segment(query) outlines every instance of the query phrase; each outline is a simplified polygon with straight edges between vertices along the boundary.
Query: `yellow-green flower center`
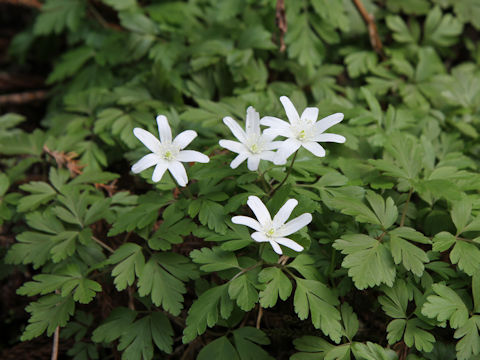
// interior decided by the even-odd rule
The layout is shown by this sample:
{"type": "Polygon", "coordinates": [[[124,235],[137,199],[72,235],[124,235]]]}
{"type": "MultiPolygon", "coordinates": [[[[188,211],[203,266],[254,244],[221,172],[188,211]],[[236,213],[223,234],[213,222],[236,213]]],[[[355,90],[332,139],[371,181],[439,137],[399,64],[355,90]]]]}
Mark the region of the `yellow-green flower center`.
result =
{"type": "Polygon", "coordinates": [[[167,160],[172,160],[173,156],[172,152],[170,151],[166,151],[164,154],[164,158],[167,160]]]}
{"type": "Polygon", "coordinates": [[[272,227],[271,229],[269,229],[266,233],[267,236],[272,237],[274,235],[275,231],[272,227]]]}
{"type": "Polygon", "coordinates": [[[298,135],[298,139],[300,140],[304,140],[306,136],[305,130],[301,130],[298,135]]]}

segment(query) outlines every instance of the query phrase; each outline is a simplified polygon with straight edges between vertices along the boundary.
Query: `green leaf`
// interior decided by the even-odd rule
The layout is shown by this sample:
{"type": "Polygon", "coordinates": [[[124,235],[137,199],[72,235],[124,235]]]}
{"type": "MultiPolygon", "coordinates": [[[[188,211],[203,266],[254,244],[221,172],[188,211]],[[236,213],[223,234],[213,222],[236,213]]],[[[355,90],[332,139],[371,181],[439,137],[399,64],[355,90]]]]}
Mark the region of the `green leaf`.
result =
{"type": "Polygon", "coordinates": [[[453,264],[458,264],[459,269],[471,276],[480,268],[480,264],[477,262],[480,255],[480,251],[477,246],[477,245],[458,238],[447,232],[439,232],[433,239],[433,250],[442,252],[448,250],[453,244],[454,246],[450,253],[450,259],[453,264]]]}
{"type": "Polygon", "coordinates": [[[112,275],[114,278],[114,283],[118,291],[124,290],[127,286],[131,286],[135,279],[135,274],[138,278],[142,272],[145,265],[145,259],[140,246],[133,243],[126,243],[121,246],[112,254],[108,260],[108,263],[113,264],[117,264],[112,271],[112,275]]]}
{"type": "Polygon", "coordinates": [[[355,359],[362,360],[397,360],[397,355],[393,350],[389,349],[383,349],[380,345],[369,342],[364,343],[366,344],[356,342],[352,345],[352,349],[355,359]]]}
{"type": "Polygon", "coordinates": [[[407,320],[405,332],[404,336],[404,340],[405,344],[409,347],[413,347],[415,344],[415,348],[419,351],[431,352],[435,343],[435,337],[430,333],[423,329],[427,328],[431,328],[425,323],[418,318],[415,318],[407,320]]]}
{"type": "Polygon", "coordinates": [[[294,308],[299,318],[303,320],[307,318],[310,313],[311,320],[315,328],[320,329],[335,342],[339,344],[342,334],[342,328],[340,322],[341,317],[339,311],[334,307],[339,304],[338,300],[331,290],[319,281],[302,279],[295,277],[297,285],[294,297],[294,308]]]}
{"type": "Polygon", "coordinates": [[[48,202],[55,197],[57,193],[51,186],[44,182],[31,182],[28,184],[20,185],[20,189],[30,192],[33,195],[28,195],[23,197],[19,202],[17,209],[20,212],[24,212],[29,210],[33,210],[40,205],[48,202]]]}
{"type": "Polygon", "coordinates": [[[47,2],[42,6],[41,13],[36,20],[34,27],[34,31],[35,35],[48,35],[52,33],[58,34],[66,28],[72,31],[76,31],[77,30],[82,19],[85,15],[85,11],[86,3],[80,0],[47,0],[47,2]]]}
{"type": "Polygon", "coordinates": [[[480,327],[480,315],[474,315],[465,322],[465,324],[460,327],[455,331],[454,336],[456,339],[460,339],[456,346],[457,354],[457,359],[462,360],[467,360],[472,358],[480,353],[480,337],[479,333],[480,327]]]}
{"type": "Polygon", "coordinates": [[[391,345],[396,343],[402,339],[404,335],[405,328],[407,323],[407,319],[395,319],[389,323],[387,327],[387,339],[389,344],[391,345]]]}
{"type": "Polygon", "coordinates": [[[389,317],[396,318],[407,318],[407,312],[408,302],[413,299],[413,293],[412,291],[403,280],[399,280],[391,287],[383,287],[382,289],[386,296],[380,296],[378,299],[381,305],[383,310],[389,317]]]}
{"type": "Polygon", "coordinates": [[[128,330],[135,319],[137,313],[133,310],[127,308],[121,307],[115,307],[109,315],[105,322],[96,328],[93,332],[92,337],[92,341],[99,343],[99,342],[110,343],[115,340],[121,337],[122,334],[128,330]]]}
{"type": "Polygon", "coordinates": [[[199,250],[193,250],[190,254],[190,256],[194,262],[198,264],[203,264],[200,266],[200,270],[208,272],[218,271],[233,268],[240,268],[238,261],[234,253],[229,251],[225,251],[218,247],[211,248],[203,248],[199,250]]]}
{"type": "Polygon", "coordinates": [[[438,321],[443,322],[449,319],[451,328],[456,329],[464,325],[468,319],[468,309],[462,300],[456,292],[445,285],[439,284],[432,284],[432,290],[437,294],[428,296],[425,303],[424,303],[421,311],[423,315],[432,318],[436,318],[438,321]]]}
{"type": "Polygon", "coordinates": [[[240,359],[234,347],[227,338],[226,336],[223,336],[217,339],[204,346],[201,350],[198,355],[197,360],[225,359],[239,360],[240,359]]]}
{"type": "MultiPolygon", "coordinates": [[[[309,25],[308,16],[305,14],[301,14],[290,18],[294,21],[289,23],[290,30],[286,33],[285,41],[287,45],[287,49],[289,58],[297,59],[300,65],[308,67],[313,67],[319,65],[324,51],[323,45],[319,38],[315,34],[309,25]]],[[[287,15],[287,22],[289,18],[287,15]]]]}
{"type": "Polygon", "coordinates": [[[62,80],[77,73],[85,63],[95,55],[94,49],[86,46],[82,46],[67,52],[63,54],[59,62],[55,66],[53,71],[51,72],[46,81],[47,84],[52,84],[62,80]]]}
{"type": "Polygon", "coordinates": [[[207,327],[212,327],[219,321],[219,314],[224,320],[230,317],[234,304],[228,294],[228,283],[209,289],[202,294],[195,300],[189,310],[187,318],[182,340],[184,344],[192,341],[196,336],[204,333],[207,327]]]}
{"type": "Polygon", "coordinates": [[[51,336],[58,326],[62,327],[66,325],[70,317],[74,313],[75,305],[73,298],[71,296],[63,297],[56,294],[53,294],[42,297],[37,301],[29,304],[26,309],[31,315],[29,322],[21,338],[22,341],[30,340],[46,331],[47,336],[51,336]]]}
{"type": "Polygon", "coordinates": [[[255,305],[259,301],[259,296],[258,292],[255,287],[255,286],[249,278],[248,274],[244,274],[230,281],[228,289],[229,295],[232,300],[236,300],[238,306],[244,311],[250,311],[255,305]]]}
{"type": "Polygon", "coordinates": [[[410,30],[407,26],[403,19],[399,16],[386,16],[386,23],[389,29],[393,31],[393,38],[397,41],[401,43],[416,43],[418,40],[414,34],[410,30]]]}
{"type": "Polygon", "coordinates": [[[390,245],[391,253],[396,264],[402,263],[406,270],[410,271],[416,275],[420,277],[422,275],[425,268],[424,264],[430,261],[425,251],[420,248],[401,238],[390,233],[390,245]]]}
{"type": "Polygon", "coordinates": [[[436,5],[428,14],[424,26],[424,43],[429,44],[446,47],[455,44],[457,41],[457,37],[462,33],[463,25],[457,18],[450,14],[442,15],[440,8],[436,5]]]}
{"type": "Polygon", "coordinates": [[[133,8],[137,6],[137,4],[136,0],[102,0],[102,2],[110,6],[116,10],[119,11],[125,10],[131,8],[133,8]]]}
{"type": "Polygon", "coordinates": [[[190,219],[186,218],[183,212],[179,211],[174,206],[170,206],[163,212],[164,221],[158,228],[154,235],[148,239],[149,246],[154,250],[163,250],[163,251],[171,249],[172,244],[179,244],[183,242],[184,237],[193,232],[196,228],[196,226],[190,219]]]}
{"type": "Polygon", "coordinates": [[[258,278],[260,282],[266,284],[264,290],[260,291],[260,305],[264,308],[274,307],[277,302],[279,296],[284,302],[290,295],[292,291],[292,284],[288,277],[284,274],[282,270],[276,267],[269,267],[264,269],[259,273],[258,278]]]}
{"type": "Polygon", "coordinates": [[[348,198],[337,197],[330,200],[330,204],[343,213],[347,215],[354,216],[357,221],[372,224],[381,225],[379,220],[373,211],[360,201],[356,199],[348,198]]]}
{"type": "Polygon", "coordinates": [[[341,307],[341,313],[344,331],[345,331],[345,336],[351,341],[358,331],[359,327],[359,323],[357,315],[353,311],[352,307],[346,303],[343,303],[341,307]]]}
{"type": "Polygon", "coordinates": [[[269,356],[267,352],[258,345],[266,345],[270,344],[270,341],[263,331],[250,326],[246,326],[240,328],[233,331],[233,337],[236,349],[240,357],[240,360],[272,360],[274,357],[269,356]]]}
{"type": "Polygon", "coordinates": [[[398,216],[398,212],[397,208],[394,203],[393,199],[389,197],[385,202],[382,196],[370,191],[368,191],[366,195],[367,200],[374,211],[381,224],[383,229],[387,229],[394,224],[398,216]]]}
{"type": "Polygon", "coordinates": [[[164,307],[162,308],[174,315],[178,315],[183,307],[183,295],[186,291],[184,283],[176,277],[164,269],[161,265],[161,256],[154,254],[144,266],[138,278],[138,292],[140,296],[151,295],[152,300],[155,305],[164,307]]]}
{"type": "Polygon", "coordinates": [[[55,244],[52,240],[52,236],[53,235],[27,231],[16,236],[17,243],[13,244],[9,250],[5,259],[7,263],[20,264],[20,263],[27,264],[31,263],[35,269],[37,269],[48,261],[49,261],[51,257],[50,252],[55,244]]]}
{"type": "Polygon", "coordinates": [[[378,61],[376,53],[372,51],[356,51],[346,56],[344,60],[347,67],[347,70],[350,77],[355,78],[361,75],[369,73],[377,64],[378,61]]]}
{"type": "Polygon", "coordinates": [[[292,355],[290,359],[293,360],[308,360],[321,359],[320,355],[321,356],[330,350],[336,347],[320,337],[310,336],[306,335],[296,339],[293,341],[295,348],[301,352],[292,355]]]}
{"type": "Polygon", "coordinates": [[[469,222],[472,209],[472,203],[466,199],[458,201],[454,204],[451,212],[452,220],[457,230],[457,235],[463,232],[463,230],[469,222]]]}
{"type": "Polygon", "coordinates": [[[202,200],[201,205],[198,217],[200,221],[203,225],[207,225],[210,229],[214,230],[218,233],[224,234],[228,228],[225,223],[226,215],[223,206],[215,202],[208,200],[202,200]]]}
{"type": "Polygon", "coordinates": [[[363,289],[384,283],[389,286],[393,285],[396,273],[395,265],[389,251],[386,246],[377,240],[362,234],[352,234],[350,235],[343,235],[341,239],[337,239],[332,246],[336,249],[341,250],[343,254],[347,255],[342,263],[342,267],[349,269],[348,274],[353,280],[357,289],[363,289]]]}

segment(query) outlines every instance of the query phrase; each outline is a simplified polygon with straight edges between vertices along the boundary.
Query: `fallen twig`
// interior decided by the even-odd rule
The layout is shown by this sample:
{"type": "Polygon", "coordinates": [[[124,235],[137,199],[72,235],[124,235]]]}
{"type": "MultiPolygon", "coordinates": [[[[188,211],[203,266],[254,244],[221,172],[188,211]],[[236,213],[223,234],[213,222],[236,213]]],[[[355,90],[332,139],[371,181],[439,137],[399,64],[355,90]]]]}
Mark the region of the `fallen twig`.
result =
{"type": "Polygon", "coordinates": [[[285,11],[285,5],[284,0],[277,0],[276,7],[276,22],[277,26],[280,31],[280,35],[279,39],[280,43],[280,52],[284,52],[286,50],[286,46],[284,41],[284,37],[287,31],[287,23],[285,11]]]}
{"type": "Polygon", "coordinates": [[[42,3],[41,3],[37,0],[0,0],[0,3],[6,3],[10,4],[17,5],[34,8],[39,9],[42,7],[42,3]]]}
{"type": "Polygon", "coordinates": [[[356,7],[360,13],[367,26],[369,34],[371,44],[373,48],[380,56],[385,57],[383,50],[383,46],[379,36],[373,14],[368,13],[361,0],[353,0],[356,7]]]}
{"type": "Polygon", "coordinates": [[[46,98],[48,94],[48,92],[44,90],[39,90],[35,91],[27,92],[12,94],[0,95],[0,105],[7,104],[21,104],[28,103],[33,101],[42,100],[46,98]]]}

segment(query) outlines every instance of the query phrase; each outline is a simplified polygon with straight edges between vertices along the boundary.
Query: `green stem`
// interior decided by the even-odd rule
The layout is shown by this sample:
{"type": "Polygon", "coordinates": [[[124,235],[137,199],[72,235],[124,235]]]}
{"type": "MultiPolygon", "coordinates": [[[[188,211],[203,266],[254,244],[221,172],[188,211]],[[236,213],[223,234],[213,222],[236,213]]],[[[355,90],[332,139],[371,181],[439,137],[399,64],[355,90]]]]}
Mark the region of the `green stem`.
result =
{"type": "Polygon", "coordinates": [[[245,273],[251,270],[252,270],[257,267],[262,265],[263,263],[263,261],[260,261],[255,264],[247,268],[243,269],[233,277],[232,278],[230,281],[232,281],[234,280],[245,273]]]}
{"type": "Polygon", "coordinates": [[[298,153],[298,149],[294,154],[289,168],[285,177],[278,186],[273,189],[268,195],[271,196],[273,196],[276,191],[285,183],[289,176],[293,168],[294,163],[297,155],[298,153]]]}
{"type": "Polygon", "coordinates": [[[413,188],[410,188],[405,205],[403,211],[400,223],[400,227],[404,226],[405,218],[406,220],[406,215],[408,208],[411,197],[413,192],[413,188]]]}

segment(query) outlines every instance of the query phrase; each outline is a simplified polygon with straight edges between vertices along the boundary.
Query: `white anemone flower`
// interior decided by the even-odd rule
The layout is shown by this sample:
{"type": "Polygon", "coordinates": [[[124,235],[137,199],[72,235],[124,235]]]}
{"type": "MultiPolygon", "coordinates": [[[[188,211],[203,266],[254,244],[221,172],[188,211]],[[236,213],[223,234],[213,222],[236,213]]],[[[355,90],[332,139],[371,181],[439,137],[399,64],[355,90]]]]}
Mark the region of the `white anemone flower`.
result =
{"type": "Polygon", "coordinates": [[[279,210],[272,220],[269,211],[259,198],[255,196],[249,196],[247,204],[254,213],[258,220],[244,216],[236,216],[232,218],[232,223],[244,225],[256,230],[250,237],[257,242],[269,242],[273,249],[277,254],[282,255],[282,251],[279,245],[285,246],[295,251],[299,252],[305,249],[294,241],[286,237],[296,232],[308,224],[312,221],[312,214],[305,213],[285,223],[298,203],[296,199],[289,199],[279,210]]]}
{"type": "Polygon", "coordinates": [[[247,165],[249,170],[256,171],[261,160],[273,161],[275,154],[272,150],[277,149],[282,143],[272,141],[276,135],[261,134],[259,113],[251,106],[247,108],[246,121],[246,129],[244,131],[235,120],[230,117],[225,117],[223,121],[239,141],[225,140],[220,140],[219,145],[233,152],[238,153],[238,156],[232,161],[230,165],[232,169],[236,168],[247,159],[247,165]]]}
{"type": "Polygon", "coordinates": [[[318,108],[312,107],[307,107],[300,116],[289,98],[283,95],[280,99],[290,123],[274,117],[268,116],[262,118],[260,124],[271,127],[263,132],[272,136],[283,136],[287,138],[278,150],[274,159],[274,164],[284,164],[289,156],[299,149],[302,146],[316,156],[321,157],[325,157],[325,150],[318,142],[327,142],[344,143],[346,140],[344,136],[330,133],[324,133],[324,131],[343,120],[344,116],[342,113],[336,113],[328,116],[317,121],[318,113],[318,108]]]}
{"type": "Polygon", "coordinates": [[[163,114],[156,117],[160,139],[159,141],[152,133],[140,128],[134,128],[133,133],[152,153],[146,155],[133,165],[131,169],[133,173],[139,173],[146,169],[155,165],[152,178],[154,182],[159,182],[167,169],[180,186],[185,186],[188,182],[187,174],[182,162],[194,162],[209,163],[209,157],[197,151],[183,149],[190,144],[197,135],[196,131],[190,130],[183,131],[172,140],[172,133],[167,119],[163,114]]]}

